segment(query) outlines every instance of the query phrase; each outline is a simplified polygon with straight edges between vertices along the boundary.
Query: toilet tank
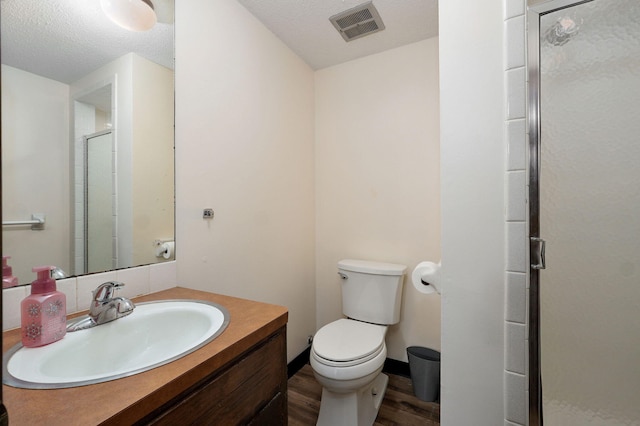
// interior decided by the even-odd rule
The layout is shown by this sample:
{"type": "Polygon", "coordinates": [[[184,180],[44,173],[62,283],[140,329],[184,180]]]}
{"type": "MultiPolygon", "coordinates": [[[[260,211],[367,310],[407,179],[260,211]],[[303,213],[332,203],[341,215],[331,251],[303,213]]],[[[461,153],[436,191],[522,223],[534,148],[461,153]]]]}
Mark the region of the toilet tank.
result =
{"type": "Polygon", "coordinates": [[[401,301],[404,273],[406,269],[405,265],[371,261],[347,259],[338,262],[338,269],[342,282],[342,296],[343,314],[350,318],[377,324],[395,324],[399,322],[400,318],[401,301]]]}

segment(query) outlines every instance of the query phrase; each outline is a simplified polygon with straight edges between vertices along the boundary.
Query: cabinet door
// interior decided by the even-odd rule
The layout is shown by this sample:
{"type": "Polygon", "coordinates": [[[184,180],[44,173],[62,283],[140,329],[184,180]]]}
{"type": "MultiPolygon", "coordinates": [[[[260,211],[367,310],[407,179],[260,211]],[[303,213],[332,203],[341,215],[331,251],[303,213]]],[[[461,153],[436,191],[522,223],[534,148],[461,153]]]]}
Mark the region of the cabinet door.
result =
{"type": "Polygon", "coordinates": [[[288,421],[287,401],[287,392],[283,393],[279,392],[251,421],[247,426],[279,426],[286,425],[288,421]]]}
{"type": "Polygon", "coordinates": [[[232,362],[227,369],[204,380],[202,384],[149,424],[173,426],[179,424],[218,425],[231,425],[248,424],[260,413],[262,418],[285,419],[284,423],[276,424],[286,424],[287,413],[286,396],[284,396],[284,405],[278,395],[286,395],[286,343],[284,329],[282,329],[238,360],[232,362]]]}

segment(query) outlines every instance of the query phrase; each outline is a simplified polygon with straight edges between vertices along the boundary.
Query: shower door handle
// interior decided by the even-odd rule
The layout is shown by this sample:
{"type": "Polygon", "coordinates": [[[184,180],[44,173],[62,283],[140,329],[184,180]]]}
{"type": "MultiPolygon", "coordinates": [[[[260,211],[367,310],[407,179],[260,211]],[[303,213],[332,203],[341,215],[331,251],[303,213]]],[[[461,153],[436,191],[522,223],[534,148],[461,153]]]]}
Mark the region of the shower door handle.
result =
{"type": "Polygon", "coordinates": [[[546,269],[545,258],[545,250],[546,242],[544,239],[537,237],[530,237],[531,244],[530,246],[531,250],[530,251],[533,255],[534,251],[538,253],[538,263],[532,263],[531,266],[532,269],[537,270],[546,269]]]}

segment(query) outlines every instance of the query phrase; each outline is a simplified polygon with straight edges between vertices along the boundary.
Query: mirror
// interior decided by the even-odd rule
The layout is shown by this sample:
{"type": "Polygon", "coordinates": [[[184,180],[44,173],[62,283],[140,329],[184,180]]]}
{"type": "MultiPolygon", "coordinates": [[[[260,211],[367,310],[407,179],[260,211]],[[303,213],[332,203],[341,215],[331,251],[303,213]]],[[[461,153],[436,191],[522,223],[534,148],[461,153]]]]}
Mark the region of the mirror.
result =
{"type": "Polygon", "coordinates": [[[172,260],[174,252],[163,250],[167,246],[174,247],[174,87],[173,0],[152,0],[158,21],[151,30],[140,32],[128,31],[111,22],[102,11],[99,1],[51,0],[1,0],[1,4],[2,162],[2,188],[3,252],[19,285],[29,284],[35,277],[30,268],[40,265],[54,265],[59,268],[54,277],[60,278],[172,260]]]}

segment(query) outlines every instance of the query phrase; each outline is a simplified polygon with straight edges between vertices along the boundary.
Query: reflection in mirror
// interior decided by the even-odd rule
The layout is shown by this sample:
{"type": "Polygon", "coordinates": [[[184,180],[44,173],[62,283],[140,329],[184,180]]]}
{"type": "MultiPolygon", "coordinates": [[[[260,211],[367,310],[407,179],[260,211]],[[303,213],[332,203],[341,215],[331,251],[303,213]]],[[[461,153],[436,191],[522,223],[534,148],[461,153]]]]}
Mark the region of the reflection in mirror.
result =
{"type": "Polygon", "coordinates": [[[117,252],[111,241],[117,230],[117,223],[113,214],[115,194],[112,177],[115,173],[112,160],[113,154],[112,139],[112,132],[109,130],[84,137],[85,160],[84,165],[85,187],[85,196],[84,211],[85,215],[84,226],[85,234],[83,239],[85,271],[89,272],[107,270],[117,267],[117,252]]]}
{"type": "Polygon", "coordinates": [[[34,278],[31,267],[41,265],[56,265],[56,278],[72,276],[171,260],[157,254],[157,242],[174,241],[173,44],[173,0],[153,0],[159,22],[148,32],[132,32],[118,27],[105,16],[98,1],[79,2],[67,0],[2,0],[1,4],[2,120],[2,183],[3,253],[19,285],[30,283],[34,278]]]}

